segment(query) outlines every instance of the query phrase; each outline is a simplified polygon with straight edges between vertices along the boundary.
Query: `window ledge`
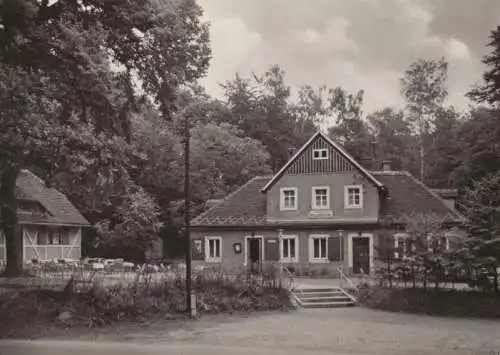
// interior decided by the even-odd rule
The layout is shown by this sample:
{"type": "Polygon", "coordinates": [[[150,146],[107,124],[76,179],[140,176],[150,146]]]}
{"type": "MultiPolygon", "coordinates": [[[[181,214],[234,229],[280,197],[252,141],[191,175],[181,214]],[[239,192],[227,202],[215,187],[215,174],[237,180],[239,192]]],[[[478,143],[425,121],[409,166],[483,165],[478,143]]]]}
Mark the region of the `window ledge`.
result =
{"type": "Polygon", "coordinates": [[[297,208],[290,208],[280,207],[280,210],[283,211],[297,211],[297,208]]]}
{"type": "Polygon", "coordinates": [[[281,260],[280,258],[280,263],[298,263],[298,260],[295,258],[282,258],[281,260]]]}
{"type": "Polygon", "coordinates": [[[309,262],[311,263],[315,263],[322,264],[331,262],[328,260],[330,259],[310,259],[309,262]]]}

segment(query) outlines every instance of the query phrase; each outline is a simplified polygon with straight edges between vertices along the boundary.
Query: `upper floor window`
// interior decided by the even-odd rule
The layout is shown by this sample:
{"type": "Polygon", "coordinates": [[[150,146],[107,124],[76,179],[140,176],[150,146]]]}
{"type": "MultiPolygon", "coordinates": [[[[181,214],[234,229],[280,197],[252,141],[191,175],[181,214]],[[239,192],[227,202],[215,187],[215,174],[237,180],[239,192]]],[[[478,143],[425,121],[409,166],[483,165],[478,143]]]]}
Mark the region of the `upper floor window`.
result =
{"type": "Polygon", "coordinates": [[[321,160],[328,159],[328,149],[313,149],[313,159],[316,160],[321,160]]]}
{"type": "Polygon", "coordinates": [[[329,197],[329,187],[313,187],[312,190],[312,208],[315,209],[328,209],[330,208],[329,197]]]}
{"type": "Polygon", "coordinates": [[[353,209],[362,208],[363,204],[363,201],[362,186],[358,185],[353,185],[349,186],[345,186],[344,207],[349,209],[353,209]]]}
{"type": "Polygon", "coordinates": [[[283,210],[296,210],[297,208],[297,189],[295,188],[282,188],[281,191],[281,198],[280,209],[283,210]]]}

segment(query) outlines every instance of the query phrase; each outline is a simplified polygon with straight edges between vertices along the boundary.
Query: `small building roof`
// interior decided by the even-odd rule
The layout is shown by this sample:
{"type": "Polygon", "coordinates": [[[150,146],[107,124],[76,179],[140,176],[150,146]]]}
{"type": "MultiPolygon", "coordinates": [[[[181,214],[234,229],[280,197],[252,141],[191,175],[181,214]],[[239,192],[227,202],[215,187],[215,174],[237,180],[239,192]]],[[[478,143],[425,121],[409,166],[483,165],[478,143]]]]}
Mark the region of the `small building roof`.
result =
{"type": "Polygon", "coordinates": [[[68,199],[67,197],[56,189],[47,187],[43,180],[28,170],[22,170],[19,174],[16,183],[17,190],[16,194],[19,198],[38,202],[43,208],[45,213],[25,213],[27,212],[18,213],[19,224],[38,224],[68,226],[89,226],[91,225],[68,199]]]}

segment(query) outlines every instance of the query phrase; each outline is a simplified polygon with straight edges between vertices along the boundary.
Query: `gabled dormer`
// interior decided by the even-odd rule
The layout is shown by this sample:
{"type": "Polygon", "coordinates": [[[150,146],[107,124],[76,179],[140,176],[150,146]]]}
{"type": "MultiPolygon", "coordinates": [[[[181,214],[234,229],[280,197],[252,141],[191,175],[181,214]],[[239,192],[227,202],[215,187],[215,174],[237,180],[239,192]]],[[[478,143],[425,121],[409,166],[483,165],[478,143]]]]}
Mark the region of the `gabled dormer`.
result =
{"type": "Polygon", "coordinates": [[[264,187],[261,191],[266,194],[267,206],[267,221],[290,221],[305,222],[322,221],[362,223],[377,223],[380,205],[380,191],[384,188],[383,184],[379,181],[338,145],[318,130],[273,177],[264,187]]]}

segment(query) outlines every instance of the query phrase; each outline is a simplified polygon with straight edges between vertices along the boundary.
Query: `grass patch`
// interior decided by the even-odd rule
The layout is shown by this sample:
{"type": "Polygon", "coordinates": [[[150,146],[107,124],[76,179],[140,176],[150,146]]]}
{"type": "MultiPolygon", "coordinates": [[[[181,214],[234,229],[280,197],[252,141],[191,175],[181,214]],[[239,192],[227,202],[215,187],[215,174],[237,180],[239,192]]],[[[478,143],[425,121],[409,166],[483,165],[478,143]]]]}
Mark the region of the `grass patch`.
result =
{"type": "Polygon", "coordinates": [[[488,293],[476,291],[445,290],[406,289],[373,287],[366,287],[359,290],[357,297],[359,305],[369,308],[386,311],[443,316],[468,317],[490,319],[500,319],[500,294],[488,293]]]}
{"type": "MultiPolygon", "coordinates": [[[[138,274],[135,280],[107,286],[97,280],[87,281],[83,287],[72,278],[64,288],[26,287],[22,289],[12,288],[0,295],[0,337],[12,334],[20,329],[24,330],[42,325],[69,327],[100,327],[120,322],[160,319],[175,319],[184,315],[186,307],[185,277],[179,274],[165,279],[154,279],[145,275],[138,274]]],[[[288,290],[271,274],[257,277],[245,273],[230,275],[218,272],[205,272],[193,277],[193,288],[196,294],[197,315],[272,310],[288,310],[293,308],[288,290]]]]}

